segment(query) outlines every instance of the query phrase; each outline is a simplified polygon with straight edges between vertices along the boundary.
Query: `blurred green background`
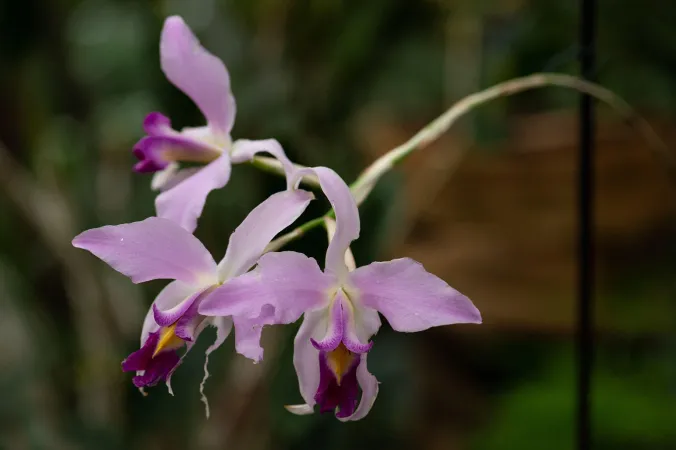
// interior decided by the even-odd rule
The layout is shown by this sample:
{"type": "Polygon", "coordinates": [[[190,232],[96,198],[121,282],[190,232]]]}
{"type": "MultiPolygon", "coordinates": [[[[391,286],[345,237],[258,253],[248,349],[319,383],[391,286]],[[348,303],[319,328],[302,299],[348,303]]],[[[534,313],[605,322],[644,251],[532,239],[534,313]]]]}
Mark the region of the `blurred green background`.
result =
{"type": "MultiPolygon", "coordinates": [[[[158,36],[165,16],[180,13],[210,51],[226,61],[238,107],[233,138],[277,138],[298,164],[331,166],[349,182],[377,156],[402,142],[456,100],[499,81],[539,71],[577,72],[577,13],[575,3],[552,0],[441,1],[109,0],[2,0],[0,12],[0,449],[374,449],[561,450],[574,448],[574,197],[577,94],[560,88],[543,89],[493,103],[468,116],[444,138],[384,178],[362,209],[362,237],[353,248],[359,263],[410,255],[470,297],[483,313],[484,325],[447,327],[412,335],[394,334],[386,323],[376,338],[368,366],[383,384],[372,414],[358,423],[341,424],[330,415],[292,416],[281,406],[301,401],[291,360],[294,326],[265,330],[266,361],[257,366],[235,354],[231,339],[212,357],[208,392],[213,416],[206,421],[198,392],[205,349],[214,335],[207,331],[174,378],[174,398],[161,385],[142,398],[118,363],[137,346],[142,318],[163,282],[136,286],[88,254],[70,247],[70,239],[85,228],[144,219],[154,213],[149,177],[132,173],[132,146],[142,135],[142,118],[153,109],[169,115],[176,127],[200,125],[201,116],[191,101],[165,80],[159,67],[158,36]]],[[[597,347],[593,389],[594,449],[676,449],[676,192],[640,137],[624,126],[613,110],[599,108],[597,204],[597,347]]],[[[644,113],[670,145],[676,144],[676,3],[653,0],[599,1],[598,79],[644,113]]],[[[218,258],[224,252],[229,234],[255,204],[284,185],[278,178],[238,165],[227,188],[211,194],[196,234],[218,258]]],[[[327,242],[319,229],[291,247],[321,259],[327,242]]],[[[326,211],[320,200],[303,216],[310,219],[326,211]]]]}

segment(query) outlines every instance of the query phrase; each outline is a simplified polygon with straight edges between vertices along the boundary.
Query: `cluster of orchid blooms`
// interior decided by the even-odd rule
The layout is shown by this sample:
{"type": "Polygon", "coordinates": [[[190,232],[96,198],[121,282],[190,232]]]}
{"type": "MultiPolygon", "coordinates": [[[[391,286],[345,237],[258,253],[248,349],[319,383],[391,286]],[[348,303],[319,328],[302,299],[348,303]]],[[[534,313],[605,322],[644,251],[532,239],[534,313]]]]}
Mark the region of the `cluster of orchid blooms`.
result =
{"type": "Polygon", "coordinates": [[[294,342],[294,363],[304,404],[287,406],[295,414],[310,414],[317,404],[321,412],[333,412],[340,420],[359,420],[370,411],[378,392],[378,381],[367,369],[367,355],[373,344],[371,339],[381,327],[380,312],[397,332],[415,332],[442,325],[481,322],[481,315],[471,301],[413,260],[405,258],[355,268],[349,246],[359,236],[360,222],[357,204],[348,186],[334,171],[326,167],[302,168],[291,163],[276,140],[232,140],[230,135],[235,116],[235,102],[231,92],[228,72],[222,61],[204,49],[180,16],[166,19],[160,41],[161,67],[169,81],[191,98],[206,117],[207,126],[174,130],[168,118],[158,112],[147,115],[144,124],[145,135],[132,150],[139,160],[134,170],[153,173],[152,187],[160,192],[156,199],[157,216],[142,221],[87,230],[73,239],[73,246],[87,250],[136,283],[159,279],[173,280],[159,293],[147,314],[141,331],[141,347],[122,362],[122,370],[134,372],[133,383],[141,389],[164,381],[171,392],[171,376],[204,329],[210,325],[216,328],[216,341],[206,350],[207,356],[222,344],[234,326],[236,351],[257,363],[263,356],[260,339],[263,326],[292,323],[304,317],[294,342]],[[287,190],[275,193],[257,206],[231,234],[226,252],[219,264],[193,234],[209,193],[227,184],[232,164],[250,161],[259,152],[267,152],[279,161],[287,179],[287,190]],[[298,187],[303,177],[314,176],[335,211],[335,223],[327,222],[330,237],[323,271],[315,260],[297,252],[265,252],[271,240],[300,216],[315,196],[298,187]],[[179,162],[203,163],[199,167],[179,168],[179,162]]]}

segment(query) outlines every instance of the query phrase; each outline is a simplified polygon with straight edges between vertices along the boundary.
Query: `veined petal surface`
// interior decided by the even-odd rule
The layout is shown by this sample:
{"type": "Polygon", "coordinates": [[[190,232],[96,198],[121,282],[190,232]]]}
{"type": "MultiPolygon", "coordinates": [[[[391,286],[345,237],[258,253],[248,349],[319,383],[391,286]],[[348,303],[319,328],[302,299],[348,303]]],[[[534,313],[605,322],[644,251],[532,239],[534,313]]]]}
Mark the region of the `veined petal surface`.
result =
{"type": "Polygon", "coordinates": [[[231,166],[229,156],[226,152],[222,155],[189,177],[157,196],[155,203],[158,216],[173,221],[191,233],[196,229],[198,219],[201,215],[208,195],[211,191],[225,186],[230,178],[231,166]]]}
{"type": "Polygon", "coordinates": [[[235,101],[230,89],[230,79],[227,69],[222,61],[202,47],[197,39],[181,17],[173,16],[166,19],[161,35],[160,44],[161,67],[170,82],[192,99],[206,117],[209,124],[226,136],[231,130],[234,122],[236,110],[235,101]]]}
{"type": "Polygon", "coordinates": [[[332,288],[337,283],[334,277],[323,273],[315,260],[300,253],[287,251],[268,253],[261,257],[256,270],[260,273],[261,280],[267,286],[273,295],[275,311],[275,323],[284,324],[295,322],[304,312],[328,306],[332,288]]]}
{"type": "Polygon", "coordinates": [[[219,279],[223,281],[246,272],[257,262],[267,246],[277,234],[290,225],[303,213],[309,203],[314,197],[312,193],[297,189],[292,189],[273,194],[251,211],[241,224],[237,227],[230,237],[225,256],[218,266],[219,279]]]}
{"type": "Polygon", "coordinates": [[[296,180],[300,180],[305,173],[314,173],[319,180],[322,190],[334,209],[336,217],[336,226],[335,233],[329,243],[326,255],[325,271],[334,275],[342,280],[347,276],[348,270],[345,261],[345,254],[351,243],[359,237],[360,229],[360,222],[358,208],[349,188],[342,178],[334,171],[325,167],[299,169],[295,174],[296,180]]]}
{"type": "Polygon", "coordinates": [[[359,405],[352,415],[345,417],[338,417],[339,420],[344,421],[355,421],[364,418],[370,411],[376,399],[379,388],[379,383],[375,376],[368,371],[367,364],[367,359],[368,353],[360,354],[361,360],[356,372],[357,381],[362,392],[361,399],[359,405]]]}
{"type": "Polygon", "coordinates": [[[287,181],[287,189],[291,189],[294,175],[296,170],[293,164],[286,155],[283,149],[277,140],[273,139],[259,140],[250,140],[240,139],[234,142],[231,158],[234,164],[252,160],[255,155],[262,152],[266,152],[270,154],[279,161],[286,175],[287,181]]]}
{"type": "Polygon", "coordinates": [[[215,281],[216,265],[209,252],[197,238],[170,220],[156,217],[152,217],[142,221],[113,226],[106,226],[88,230],[75,237],[72,242],[75,247],[84,249],[89,251],[119,272],[131,278],[134,284],[156,279],[173,279],[192,284],[215,281]]]}
{"type": "Polygon", "coordinates": [[[245,319],[259,319],[263,315],[272,315],[270,311],[274,311],[275,299],[270,286],[263,282],[258,271],[252,271],[226,281],[203,297],[205,298],[200,302],[198,310],[200,314],[213,317],[236,316],[245,319]]]}
{"type": "Polygon", "coordinates": [[[316,402],[314,397],[319,386],[320,380],[319,351],[311,344],[311,339],[321,339],[325,333],[327,325],[327,315],[325,310],[319,310],[306,313],[304,319],[294,340],[294,348],[293,363],[297,374],[299,385],[299,389],[302,396],[309,408],[313,408],[316,402]]]}
{"type": "Polygon", "coordinates": [[[431,327],[460,323],[481,323],[481,317],[478,310],[469,299],[448,285],[445,281],[426,271],[420,263],[407,257],[386,262],[377,262],[357,269],[350,274],[350,281],[356,287],[358,299],[364,306],[372,308],[384,315],[395,331],[412,332],[422,331],[431,327]]]}

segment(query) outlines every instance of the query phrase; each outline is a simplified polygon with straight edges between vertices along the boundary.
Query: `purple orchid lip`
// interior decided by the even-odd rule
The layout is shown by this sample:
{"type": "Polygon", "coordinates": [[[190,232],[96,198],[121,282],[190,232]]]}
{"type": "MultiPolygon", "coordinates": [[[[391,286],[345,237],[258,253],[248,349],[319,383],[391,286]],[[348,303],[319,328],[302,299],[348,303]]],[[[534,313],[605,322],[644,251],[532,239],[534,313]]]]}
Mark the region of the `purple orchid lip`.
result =
{"type": "Polygon", "coordinates": [[[360,391],[356,373],[361,360],[359,356],[351,353],[345,349],[340,347],[332,353],[340,353],[335,355],[321,351],[319,356],[320,372],[320,383],[314,398],[320,408],[320,413],[335,412],[336,417],[341,418],[345,418],[351,416],[356,409],[360,391]],[[338,360],[348,358],[352,358],[346,368],[338,367],[338,370],[342,373],[335,374],[335,368],[331,367],[330,359],[335,359],[337,355],[338,360]]]}
{"type": "Polygon", "coordinates": [[[143,128],[147,135],[152,136],[157,136],[165,134],[171,130],[171,123],[170,119],[166,116],[158,112],[150,112],[145,118],[143,124],[143,128]]]}
{"type": "Polygon", "coordinates": [[[122,363],[122,368],[124,372],[137,371],[143,371],[143,374],[139,374],[133,377],[133,382],[136,387],[148,387],[153,386],[162,381],[166,380],[169,375],[177,368],[180,363],[180,357],[176,351],[163,351],[154,356],[155,351],[160,339],[160,332],[159,330],[150,334],[142,347],[138,350],[130,354],[122,363]]]}
{"type": "Polygon", "coordinates": [[[139,140],[132,150],[134,155],[141,161],[135,165],[134,169],[138,172],[150,172],[164,169],[171,161],[183,161],[203,163],[208,163],[216,159],[221,155],[221,151],[215,148],[196,140],[172,133],[171,135],[158,135],[146,136],[139,140]]]}
{"type": "Polygon", "coordinates": [[[135,149],[133,149],[134,154],[140,161],[134,165],[133,170],[138,173],[152,173],[160,171],[164,169],[168,166],[168,162],[163,162],[157,161],[150,159],[143,159],[146,157],[135,149]]]}
{"type": "Polygon", "coordinates": [[[146,116],[143,126],[147,135],[139,140],[133,148],[132,153],[141,161],[134,166],[134,170],[141,173],[155,172],[164,169],[171,161],[185,161],[203,163],[208,163],[219,157],[222,151],[215,147],[195,138],[189,137],[172,129],[170,119],[160,113],[154,112],[146,116]]]}
{"type": "Polygon", "coordinates": [[[181,360],[178,354],[174,351],[170,352],[165,352],[160,354],[151,360],[151,362],[142,375],[137,375],[132,378],[134,385],[139,388],[144,387],[150,387],[154,386],[160,382],[167,380],[168,378],[180,364],[181,360]]]}

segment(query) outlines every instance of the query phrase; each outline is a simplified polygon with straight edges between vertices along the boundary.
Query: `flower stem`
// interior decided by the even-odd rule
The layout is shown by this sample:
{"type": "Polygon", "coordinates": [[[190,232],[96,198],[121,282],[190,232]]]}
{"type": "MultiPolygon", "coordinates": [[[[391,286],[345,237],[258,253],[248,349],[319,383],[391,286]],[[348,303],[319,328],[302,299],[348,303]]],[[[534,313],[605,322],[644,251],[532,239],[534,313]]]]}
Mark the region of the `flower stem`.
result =
{"type": "MultiPolygon", "coordinates": [[[[371,164],[350,187],[358,205],[362,204],[381,177],[413,152],[424,148],[436,140],[443,134],[460,118],[475,108],[495,99],[508,96],[532,89],[550,86],[564,87],[588,94],[607,104],[626,120],[628,125],[636,129],[645,138],[651,149],[665,164],[666,169],[672,179],[676,181],[676,157],[659,137],[647,121],[638,115],[628,103],[611,91],[597,84],[570,75],[553,73],[539,73],[528,76],[509,80],[473,94],[461,99],[440,116],[423,128],[406,142],[384,154],[371,164]]],[[[268,251],[277,250],[292,241],[300,237],[313,228],[324,225],[324,217],[333,217],[335,213],[331,211],[324,216],[305,223],[294,230],[279,237],[268,246],[268,251]]],[[[254,158],[253,165],[271,172],[282,174],[281,166],[277,167],[262,158],[254,158]]],[[[303,181],[316,187],[317,183],[309,179],[303,181]]]]}

